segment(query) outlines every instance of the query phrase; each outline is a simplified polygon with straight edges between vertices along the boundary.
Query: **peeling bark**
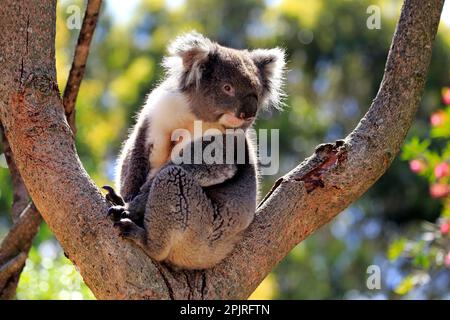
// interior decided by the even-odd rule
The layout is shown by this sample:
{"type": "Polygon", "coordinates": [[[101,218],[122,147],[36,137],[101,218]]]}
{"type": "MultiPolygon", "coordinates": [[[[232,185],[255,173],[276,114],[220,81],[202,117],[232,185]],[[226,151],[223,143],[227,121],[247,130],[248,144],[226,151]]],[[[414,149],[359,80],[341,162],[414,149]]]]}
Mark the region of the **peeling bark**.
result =
{"type": "Polygon", "coordinates": [[[310,171],[300,176],[294,176],[293,178],[294,180],[303,182],[307,193],[310,193],[318,187],[324,188],[325,186],[324,182],[322,179],[325,175],[325,174],[333,169],[337,166],[342,164],[346,159],[346,153],[344,142],[343,140],[339,140],[334,144],[329,143],[320,145],[316,148],[315,152],[320,160],[322,161],[317,165],[310,171]]]}
{"type": "Polygon", "coordinates": [[[281,179],[271,193],[259,207],[255,219],[231,255],[216,267],[203,271],[173,271],[166,266],[153,261],[138,248],[118,236],[106,217],[107,203],[82,166],[76,153],[57,88],[54,58],[55,2],[47,0],[38,2],[6,0],[5,8],[0,14],[0,24],[5,31],[0,34],[1,59],[0,114],[20,172],[32,199],[73,263],[78,266],[82,276],[98,299],[214,299],[247,298],[264,278],[289,252],[297,244],[329,221],[364,193],[385,172],[400,149],[420,101],[431,56],[432,47],[444,0],[405,0],[389,54],[384,75],[379,91],[369,110],[353,132],[342,141],[319,147],[314,154],[281,179]],[[24,32],[27,25],[34,33],[24,32]]]}

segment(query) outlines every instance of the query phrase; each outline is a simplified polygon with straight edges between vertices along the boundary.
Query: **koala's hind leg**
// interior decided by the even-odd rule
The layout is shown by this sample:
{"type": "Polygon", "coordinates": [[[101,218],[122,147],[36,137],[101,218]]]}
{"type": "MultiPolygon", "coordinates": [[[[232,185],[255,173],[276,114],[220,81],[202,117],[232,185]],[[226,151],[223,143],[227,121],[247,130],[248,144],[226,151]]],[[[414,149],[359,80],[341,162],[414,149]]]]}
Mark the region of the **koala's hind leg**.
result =
{"type": "Polygon", "coordinates": [[[144,226],[146,233],[145,244],[142,244],[140,231],[136,229],[128,236],[123,236],[139,243],[149,256],[159,261],[167,260],[170,254],[170,259],[173,264],[189,267],[189,261],[185,261],[184,257],[180,257],[184,261],[178,261],[171,251],[183,243],[191,248],[198,246],[201,242],[207,244],[207,238],[213,229],[213,204],[194,177],[180,166],[170,165],[161,170],[154,178],[148,199],[144,220],[144,226]]]}

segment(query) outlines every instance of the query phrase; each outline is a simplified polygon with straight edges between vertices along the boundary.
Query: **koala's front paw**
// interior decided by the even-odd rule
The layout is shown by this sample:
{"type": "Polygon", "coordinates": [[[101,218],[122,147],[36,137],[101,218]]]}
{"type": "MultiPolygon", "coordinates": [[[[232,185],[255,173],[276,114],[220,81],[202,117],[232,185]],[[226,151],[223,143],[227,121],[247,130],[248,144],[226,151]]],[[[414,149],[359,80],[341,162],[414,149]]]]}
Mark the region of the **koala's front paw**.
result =
{"type": "Polygon", "coordinates": [[[113,222],[117,222],[121,220],[122,218],[126,218],[129,214],[127,210],[124,206],[113,206],[108,209],[108,216],[113,222]]]}
{"type": "Polygon", "coordinates": [[[236,175],[237,171],[237,166],[233,164],[225,164],[221,165],[212,166],[207,172],[202,171],[198,172],[194,172],[195,176],[201,187],[207,187],[220,184],[232,178],[236,175]]]}

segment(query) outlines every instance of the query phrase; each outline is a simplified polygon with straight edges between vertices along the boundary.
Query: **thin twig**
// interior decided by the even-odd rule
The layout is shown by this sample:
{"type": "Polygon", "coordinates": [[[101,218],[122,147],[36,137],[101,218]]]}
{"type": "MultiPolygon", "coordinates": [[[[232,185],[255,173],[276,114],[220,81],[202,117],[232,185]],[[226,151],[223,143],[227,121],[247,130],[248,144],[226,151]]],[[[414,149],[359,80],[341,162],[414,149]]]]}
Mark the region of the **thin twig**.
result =
{"type": "Polygon", "coordinates": [[[102,1],[103,0],[89,0],[87,4],[86,10],[75,51],[73,61],[63,96],[63,103],[67,120],[74,134],[76,133],[75,114],[75,105],[80,86],[84,75],[87,60],[89,52],[90,45],[97,22],[102,1]]]}
{"type": "Polygon", "coordinates": [[[6,262],[10,257],[14,257],[20,252],[22,252],[29,247],[39,226],[42,219],[33,203],[30,203],[24,210],[20,216],[19,220],[13,225],[0,245],[0,265],[6,262]]]}

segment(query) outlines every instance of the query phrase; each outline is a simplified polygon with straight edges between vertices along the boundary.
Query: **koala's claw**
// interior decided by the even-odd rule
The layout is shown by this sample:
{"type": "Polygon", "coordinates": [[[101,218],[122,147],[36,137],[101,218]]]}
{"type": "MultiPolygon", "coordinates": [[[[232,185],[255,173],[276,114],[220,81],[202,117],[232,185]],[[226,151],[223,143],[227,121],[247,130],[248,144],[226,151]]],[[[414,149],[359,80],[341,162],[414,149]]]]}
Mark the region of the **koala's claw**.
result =
{"type": "Polygon", "coordinates": [[[110,219],[115,222],[117,222],[124,218],[129,214],[125,207],[121,206],[113,206],[108,209],[108,213],[107,214],[110,219]]]}
{"type": "Polygon", "coordinates": [[[131,220],[127,218],[126,218],[118,220],[114,223],[114,227],[118,228],[119,230],[119,235],[124,238],[126,238],[130,237],[134,234],[133,231],[135,227],[135,223],[131,220]]]}
{"type": "Polygon", "coordinates": [[[118,205],[121,206],[125,205],[125,203],[122,197],[118,195],[115,191],[111,186],[106,185],[101,188],[105,189],[108,192],[105,197],[106,199],[114,205],[118,205]]]}

